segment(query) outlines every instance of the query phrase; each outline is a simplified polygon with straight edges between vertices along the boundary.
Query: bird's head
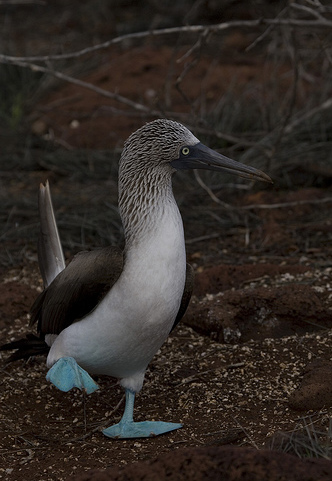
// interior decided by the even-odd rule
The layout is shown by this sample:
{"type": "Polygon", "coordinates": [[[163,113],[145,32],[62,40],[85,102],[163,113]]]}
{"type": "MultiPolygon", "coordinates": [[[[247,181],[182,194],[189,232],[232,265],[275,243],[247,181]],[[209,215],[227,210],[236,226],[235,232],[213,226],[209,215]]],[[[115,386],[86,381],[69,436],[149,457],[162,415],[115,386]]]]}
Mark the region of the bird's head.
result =
{"type": "Polygon", "coordinates": [[[236,175],[253,180],[259,180],[272,182],[269,176],[257,169],[233,160],[211,149],[203,144],[184,126],[177,122],[164,119],[159,119],[146,124],[131,135],[126,142],[121,157],[121,165],[130,170],[143,168],[152,169],[157,166],[161,167],[170,172],[186,169],[201,169],[227,172],[236,175]]]}

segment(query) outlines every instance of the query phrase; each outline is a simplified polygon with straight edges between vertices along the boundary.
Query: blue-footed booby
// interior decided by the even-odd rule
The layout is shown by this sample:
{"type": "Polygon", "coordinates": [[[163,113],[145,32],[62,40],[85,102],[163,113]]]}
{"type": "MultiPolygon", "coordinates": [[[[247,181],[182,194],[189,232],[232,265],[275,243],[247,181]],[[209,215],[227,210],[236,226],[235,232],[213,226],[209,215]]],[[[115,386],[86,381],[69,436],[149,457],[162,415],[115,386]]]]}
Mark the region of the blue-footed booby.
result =
{"type": "Polygon", "coordinates": [[[16,359],[47,350],[48,380],[64,392],[76,387],[89,393],[99,388],[90,375],[108,375],[119,379],[126,392],[126,403],[124,413],[119,423],[105,429],[103,433],[110,438],[128,438],[153,436],[180,428],[182,424],[155,421],[133,422],[134,396],[142,388],[145,372],[149,363],[184,314],[190,299],[193,285],[193,270],[187,263],[182,219],[172,191],[172,175],[180,169],[205,169],[229,172],[251,180],[272,181],[265,173],[230,159],[205,146],[183,125],[173,121],[159,119],[146,124],[131,135],[125,143],[119,164],[119,209],[124,229],[125,243],[124,251],[111,247],[78,253],[66,268],[53,210],[48,183],[40,187],[39,204],[41,229],[38,250],[38,257],[45,288],[33,304],[30,324],[36,323],[42,343],[31,337],[2,346],[2,350],[18,348],[11,358],[16,359]]]}

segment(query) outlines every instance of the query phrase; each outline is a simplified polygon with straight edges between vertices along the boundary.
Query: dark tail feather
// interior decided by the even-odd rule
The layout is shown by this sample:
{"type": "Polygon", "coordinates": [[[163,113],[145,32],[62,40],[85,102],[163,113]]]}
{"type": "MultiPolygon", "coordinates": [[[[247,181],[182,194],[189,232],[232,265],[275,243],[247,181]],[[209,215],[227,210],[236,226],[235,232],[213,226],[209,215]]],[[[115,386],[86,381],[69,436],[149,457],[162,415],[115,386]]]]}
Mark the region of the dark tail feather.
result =
{"type": "Polygon", "coordinates": [[[5,344],[0,347],[0,351],[16,350],[7,360],[7,362],[12,362],[21,359],[27,359],[32,356],[41,355],[47,355],[49,351],[49,347],[44,340],[38,337],[33,334],[27,334],[25,338],[5,344]]]}

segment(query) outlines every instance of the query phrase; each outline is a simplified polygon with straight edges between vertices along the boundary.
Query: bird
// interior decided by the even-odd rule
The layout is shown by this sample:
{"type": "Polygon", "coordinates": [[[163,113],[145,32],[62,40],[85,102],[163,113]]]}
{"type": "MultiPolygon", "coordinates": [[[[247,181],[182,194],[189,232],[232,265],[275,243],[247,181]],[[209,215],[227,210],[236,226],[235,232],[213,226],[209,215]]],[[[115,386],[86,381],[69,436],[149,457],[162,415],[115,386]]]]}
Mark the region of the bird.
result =
{"type": "Polygon", "coordinates": [[[39,194],[40,233],[38,244],[38,261],[45,288],[31,308],[31,325],[37,323],[38,338],[31,334],[25,339],[2,345],[1,350],[17,349],[11,359],[25,358],[37,353],[47,353],[47,379],[64,392],[76,387],[89,394],[100,388],[91,375],[106,375],[117,378],[126,395],[124,412],[119,422],[103,430],[103,434],[110,438],[135,438],[155,436],[181,428],[181,423],[154,421],[135,422],[133,416],[135,396],[142,388],[147,366],[186,311],[192,293],[194,280],[193,269],[186,261],[185,241],[182,219],[172,191],[172,178],[176,171],[184,169],[204,169],[231,173],[247,179],[272,182],[268,174],[231,159],[202,144],[187,127],[173,120],[159,119],[147,123],[130,135],[123,148],[119,163],[118,202],[124,233],[125,245],[123,250],[113,246],[80,252],[66,267],[54,213],[49,184],[41,184],[39,194]]]}

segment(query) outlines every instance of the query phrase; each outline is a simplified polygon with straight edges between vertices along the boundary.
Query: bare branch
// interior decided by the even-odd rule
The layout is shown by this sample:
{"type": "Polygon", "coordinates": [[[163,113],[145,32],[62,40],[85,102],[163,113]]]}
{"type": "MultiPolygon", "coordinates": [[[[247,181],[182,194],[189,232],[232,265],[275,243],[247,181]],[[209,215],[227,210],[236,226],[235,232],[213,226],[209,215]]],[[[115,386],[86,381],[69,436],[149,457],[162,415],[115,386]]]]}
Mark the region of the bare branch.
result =
{"type": "MultiPolygon", "coordinates": [[[[81,436],[74,438],[65,441],[66,444],[84,440],[91,436],[97,432],[101,431],[101,430],[105,425],[109,421],[105,420],[104,422],[96,427],[90,431],[81,436]]],[[[123,395],[118,403],[115,407],[107,417],[107,419],[111,418],[118,410],[125,399],[125,395],[123,395]]]]}
{"type": "Polygon", "coordinates": [[[232,207],[228,204],[224,202],[221,201],[212,191],[204,182],[200,176],[197,170],[194,170],[194,172],[195,178],[198,183],[208,194],[214,202],[220,205],[226,209],[232,209],[232,207]]]}
{"type": "Polygon", "coordinates": [[[197,41],[183,56],[178,59],[177,58],[177,63],[180,63],[194,53],[197,49],[201,48],[203,41],[207,39],[210,33],[208,28],[205,29],[207,30],[204,30],[197,41]]]}
{"type": "Polygon", "coordinates": [[[316,205],[327,203],[331,203],[332,201],[332,197],[325,197],[327,198],[319,199],[305,200],[286,202],[282,203],[268,204],[251,204],[244,206],[240,208],[244,210],[261,209],[269,209],[267,210],[274,209],[296,207],[300,205],[312,205],[318,204],[316,205]]]}
{"type": "Polygon", "coordinates": [[[235,147],[255,147],[265,153],[266,149],[262,146],[261,146],[256,142],[251,141],[229,134],[224,133],[216,130],[211,126],[205,128],[203,127],[198,127],[195,125],[191,125],[186,122],[186,126],[197,133],[201,134],[208,135],[218,138],[235,145],[235,147]]]}
{"type": "Polygon", "coordinates": [[[40,0],[0,0],[0,6],[17,5],[36,5],[41,5],[45,6],[47,4],[46,1],[40,0]]]}
{"type": "Polygon", "coordinates": [[[295,3],[290,3],[290,7],[309,14],[315,17],[320,20],[325,18],[317,11],[318,10],[295,3]]]}
{"type": "MultiPolygon", "coordinates": [[[[211,135],[217,138],[222,139],[236,146],[249,147],[254,147],[261,150],[266,153],[265,148],[256,143],[232,135],[217,131],[211,127],[212,128],[205,128],[188,125],[188,116],[177,112],[155,110],[151,109],[143,104],[134,101],[113,92],[98,87],[93,84],[68,75],[54,69],[45,67],[26,61],[19,61],[15,59],[15,61],[8,61],[8,63],[31,69],[33,71],[49,74],[59,79],[79,86],[90,90],[105,97],[119,102],[130,107],[140,114],[144,113],[145,115],[164,117],[164,116],[184,122],[188,127],[197,132],[202,134],[211,135]]],[[[133,112],[120,111],[121,115],[133,115],[133,112]]],[[[112,109],[112,107],[102,107],[105,109],[112,109]]]]}
{"type": "Polygon", "coordinates": [[[232,28],[242,27],[256,28],[264,21],[259,19],[258,20],[248,21],[239,21],[227,22],[210,26],[198,25],[175,27],[132,33],[116,37],[103,43],[74,52],[66,54],[39,56],[35,56],[17,57],[0,54],[0,62],[5,61],[12,62],[19,61],[42,62],[62,60],[77,58],[90,53],[118,44],[132,40],[144,39],[149,37],[169,35],[181,33],[201,33],[207,30],[210,32],[215,32],[225,30],[232,28]]]}
{"type": "Polygon", "coordinates": [[[318,113],[328,109],[332,107],[332,97],[325,101],[320,105],[312,109],[301,116],[292,121],[285,129],[284,131],[286,134],[290,134],[298,125],[307,120],[311,117],[318,113]]]}
{"type": "Polygon", "coordinates": [[[81,87],[86,88],[95,92],[105,97],[115,100],[143,113],[146,113],[150,115],[160,115],[160,111],[154,111],[150,109],[144,105],[133,101],[127,98],[113,92],[108,91],[92,84],[73,77],[52,69],[40,66],[36,64],[31,63],[27,61],[19,61],[16,60],[7,62],[13,64],[26,68],[30,68],[32,71],[45,73],[50,74],[59,79],[71,83],[75,84],[81,87]]]}
{"type": "Polygon", "coordinates": [[[320,29],[325,28],[332,29],[332,21],[322,17],[315,20],[289,19],[261,19],[245,21],[231,21],[212,25],[208,27],[204,25],[195,25],[167,28],[155,30],[132,33],[116,37],[103,43],[74,52],[66,54],[39,56],[34,56],[18,57],[0,54],[0,62],[5,63],[14,63],[19,61],[32,62],[42,62],[62,60],[77,58],[90,53],[130,40],[144,39],[149,37],[169,35],[183,33],[197,34],[205,32],[214,33],[236,28],[257,28],[264,25],[283,26],[291,26],[299,28],[303,28],[320,29]]]}
{"type": "MultiPolygon", "coordinates": [[[[246,47],[246,51],[248,51],[252,50],[255,46],[266,38],[276,26],[274,25],[269,25],[263,33],[253,41],[250,45],[246,47]]],[[[277,16],[276,18],[279,19],[287,12],[288,8],[284,8],[277,16]]]]}

